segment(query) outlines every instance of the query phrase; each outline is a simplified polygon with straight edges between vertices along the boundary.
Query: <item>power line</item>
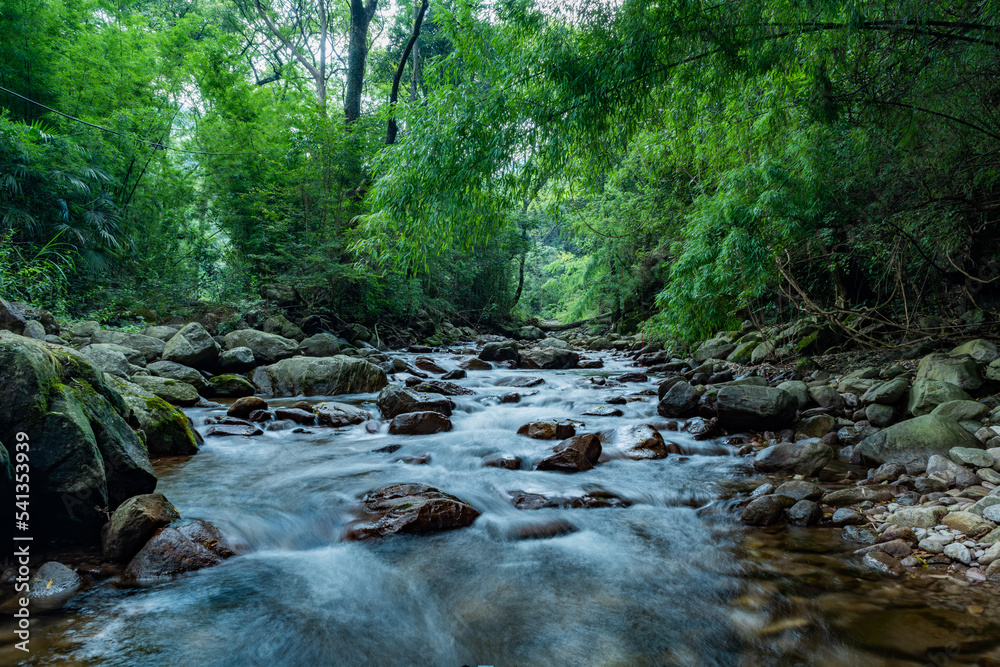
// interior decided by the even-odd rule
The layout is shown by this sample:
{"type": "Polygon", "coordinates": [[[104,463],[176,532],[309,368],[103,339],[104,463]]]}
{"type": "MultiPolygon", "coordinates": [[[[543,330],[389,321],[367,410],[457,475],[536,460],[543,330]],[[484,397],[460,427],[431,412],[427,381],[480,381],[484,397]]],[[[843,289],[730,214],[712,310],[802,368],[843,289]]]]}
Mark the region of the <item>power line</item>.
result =
{"type": "Polygon", "coordinates": [[[15,92],[0,86],[0,90],[37,106],[48,111],[64,117],[71,120],[105,132],[148,145],[156,149],[171,150],[191,154],[219,156],[224,155],[252,155],[256,152],[240,152],[236,153],[218,152],[206,152],[189,150],[171,147],[159,142],[151,141],[132,136],[107,128],[94,124],[72,116],[47,106],[15,92]]]}

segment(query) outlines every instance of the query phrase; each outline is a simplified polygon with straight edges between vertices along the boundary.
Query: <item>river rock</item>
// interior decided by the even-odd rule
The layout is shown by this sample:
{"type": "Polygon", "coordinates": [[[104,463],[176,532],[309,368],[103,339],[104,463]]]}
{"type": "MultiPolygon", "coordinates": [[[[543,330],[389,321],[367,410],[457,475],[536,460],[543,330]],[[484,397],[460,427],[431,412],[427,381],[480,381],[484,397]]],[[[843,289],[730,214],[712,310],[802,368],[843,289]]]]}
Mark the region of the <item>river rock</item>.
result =
{"type": "Polygon", "coordinates": [[[805,382],[799,381],[785,381],[777,385],[777,389],[784,391],[790,395],[794,401],[796,409],[804,409],[809,402],[810,398],[808,392],[808,386],[805,382]]]}
{"type": "Polygon", "coordinates": [[[129,497],[153,491],[157,480],[139,436],[128,424],[129,409],[119,393],[106,382],[103,375],[80,354],[70,349],[0,331],[0,439],[8,454],[16,451],[16,433],[23,431],[31,436],[31,514],[45,519],[32,524],[34,540],[54,538],[60,541],[98,542],[100,528],[106,519],[102,512],[107,509],[113,510],[129,497]]]}
{"type": "Polygon", "coordinates": [[[576,434],[576,427],[579,422],[571,420],[546,420],[542,421],[532,422],[522,426],[517,430],[517,434],[535,439],[547,440],[556,439],[563,440],[572,437],[576,434]]]}
{"type": "Polygon", "coordinates": [[[811,399],[820,407],[830,410],[840,409],[844,407],[844,402],[842,397],[835,387],[828,385],[810,386],[808,391],[811,399]]]}
{"type": "Polygon", "coordinates": [[[493,366],[489,363],[476,358],[471,358],[461,361],[459,364],[459,368],[469,371],[487,371],[492,370],[493,366]]]}
{"type": "Polygon", "coordinates": [[[941,519],[941,523],[970,537],[973,537],[983,533],[987,533],[997,527],[996,524],[983,517],[971,512],[965,511],[955,511],[947,514],[941,519]]]}
{"type": "Polygon", "coordinates": [[[898,527],[915,529],[917,528],[930,529],[940,524],[941,520],[948,512],[948,508],[938,506],[930,507],[901,507],[891,514],[886,520],[887,524],[898,527]]]}
{"type": "Polygon", "coordinates": [[[225,336],[225,344],[228,349],[240,347],[249,348],[253,353],[256,363],[260,365],[272,365],[296,355],[299,350],[299,345],[295,340],[275,334],[249,329],[244,329],[231,332],[225,336]]]}
{"type": "Polygon", "coordinates": [[[817,439],[811,439],[794,442],[784,442],[766,448],[757,453],[753,462],[755,468],[764,472],[791,472],[811,476],[823,468],[834,457],[834,452],[828,445],[817,439]]]}
{"type": "Polygon", "coordinates": [[[210,389],[211,395],[215,397],[230,398],[235,398],[252,396],[255,390],[254,385],[241,376],[228,374],[215,375],[209,379],[210,389]]]}
{"type": "Polygon", "coordinates": [[[228,416],[242,419],[246,419],[251,413],[257,410],[266,410],[268,406],[267,402],[262,398],[255,396],[248,396],[237,399],[228,409],[227,414],[228,416]]]}
{"type": "MultiPolygon", "coordinates": [[[[275,419],[280,420],[289,420],[301,425],[311,426],[316,424],[317,414],[311,411],[292,407],[294,408],[275,408],[274,413],[275,419]]],[[[338,422],[337,426],[344,425],[338,422]]],[[[363,417],[361,421],[365,421],[363,417]]]]}
{"type": "Polygon", "coordinates": [[[101,330],[94,333],[90,340],[91,344],[112,344],[138,351],[146,363],[153,362],[163,354],[166,343],[161,339],[143,334],[110,330],[101,330]]]}
{"type": "Polygon", "coordinates": [[[169,361],[156,361],[148,365],[147,369],[156,376],[179,381],[189,384],[199,391],[206,390],[209,386],[203,375],[195,369],[184,365],[169,361]]]}
{"type": "Polygon", "coordinates": [[[452,430],[452,423],[448,418],[438,412],[428,411],[399,414],[390,422],[389,433],[395,435],[427,435],[452,430]]]}
{"type": "Polygon", "coordinates": [[[441,380],[448,381],[461,379],[465,379],[468,375],[466,371],[462,369],[457,369],[450,371],[441,376],[441,380]]]}
{"type": "Polygon", "coordinates": [[[836,526],[855,525],[862,525],[867,523],[865,516],[853,508],[845,507],[841,507],[834,512],[831,518],[831,523],[836,526]]]}
{"type": "Polygon", "coordinates": [[[657,413],[665,417],[683,417],[692,415],[697,407],[700,397],[699,392],[687,382],[679,381],[671,385],[657,405],[657,413]]]}
{"type": "Polygon", "coordinates": [[[434,362],[434,360],[428,357],[421,356],[416,358],[414,363],[420,370],[438,375],[443,375],[447,371],[434,362]]]}
{"type": "Polygon", "coordinates": [[[54,561],[47,561],[40,566],[30,580],[28,595],[34,601],[44,602],[45,607],[51,608],[52,603],[69,599],[79,591],[83,583],[82,578],[73,570],[61,563],[54,561]]]}
{"type": "Polygon", "coordinates": [[[378,391],[388,384],[385,371],[362,358],[339,355],[334,357],[315,358],[307,357],[288,358],[268,366],[259,367],[253,372],[252,380],[261,393],[269,396],[328,395],[348,393],[368,393],[378,391]]]}
{"type": "Polygon", "coordinates": [[[824,488],[811,482],[800,480],[793,480],[782,483],[773,493],[777,495],[785,495],[791,497],[797,501],[802,500],[818,500],[823,496],[825,492],[824,488]]]}
{"type": "Polygon", "coordinates": [[[875,551],[864,554],[862,561],[866,567],[875,571],[882,575],[896,577],[900,575],[905,571],[898,559],[882,551],[875,551]]]}
{"type": "Polygon", "coordinates": [[[946,545],[943,550],[943,554],[953,560],[958,561],[968,566],[973,560],[972,555],[967,547],[954,541],[953,543],[946,545]]]}
{"type": "Polygon", "coordinates": [[[597,434],[586,434],[572,437],[564,440],[553,448],[553,454],[537,463],[536,469],[541,470],[563,472],[580,472],[592,469],[599,459],[602,451],[601,441],[597,434]]]}
{"type": "Polygon", "coordinates": [[[231,424],[220,424],[210,426],[206,432],[206,436],[217,437],[254,437],[263,435],[263,430],[257,426],[251,423],[241,424],[231,424]]]}
{"type": "Polygon", "coordinates": [[[978,421],[986,417],[990,413],[990,409],[987,405],[971,400],[956,400],[938,404],[931,412],[931,414],[944,416],[960,422],[963,421],[978,421]]]}
{"type": "Polygon", "coordinates": [[[604,454],[611,458],[616,454],[625,458],[636,460],[667,458],[668,452],[663,438],[656,428],[650,425],[628,425],[600,432],[598,435],[601,441],[604,454]]]}
{"type": "Polygon", "coordinates": [[[432,380],[416,383],[412,388],[414,391],[434,394],[440,394],[444,396],[468,396],[475,395],[475,391],[461,386],[454,383],[441,380],[432,380]]]}
{"type": "Polygon", "coordinates": [[[472,524],[480,514],[472,506],[458,498],[423,484],[410,483],[390,485],[368,492],[362,500],[362,517],[349,529],[348,539],[362,540],[399,534],[424,534],[461,528],[472,524]]]}
{"type": "Polygon", "coordinates": [[[788,393],[777,388],[748,386],[727,386],[720,390],[717,395],[718,417],[723,426],[730,429],[747,429],[752,430],[779,429],[789,424],[795,418],[796,410],[794,402],[788,393]]]}
{"type": "MultiPolygon", "coordinates": [[[[314,407],[315,417],[320,424],[332,427],[342,427],[364,423],[372,418],[371,413],[351,405],[337,402],[322,402],[314,407]]],[[[450,430],[450,421],[449,428],[441,430],[450,430]]],[[[275,415],[278,416],[278,410],[275,415]]]]}
{"type": "Polygon", "coordinates": [[[897,423],[867,437],[855,448],[855,456],[870,466],[888,462],[906,464],[926,463],[932,454],[945,454],[954,447],[982,447],[981,443],[954,420],[938,415],[929,414],[897,423]]]}
{"type": "Polygon", "coordinates": [[[787,496],[770,495],[758,498],[750,502],[744,509],[741,515],[741,520],[744,524],[753,525],[773,525],[783,522],[785,510],[796,504],[795,500],[787,496]]]}
{"type": "Polygon", "coordinates": [[[976,361],[969,358],[954,358],[947,355],[937,354],[929,354],[918,363],[916,381],[926,380],[949,383],[956,386],[965,391],[976,391],[982,384],[982,380],[979,374],[976,361]]]}
{"type": "Polygon", "coordinates": [[[874,385],[860,396],[862,403],[870,404],[889,405],[895,405],[901,401],[910,387],[909,379],[905,377],[896,377],[896,378],[874,385]]]}
{"type": "Polygon", "coordinates": [[[978,468],[985,468],[993,466],[993,457],[987,452],[978,448],[956,447],[949,450],[948,455],[951,460],[962,465],[978,468]]]}
{"type": "Polygon", "coordinates": [[[109,382],[121,395],[129,411],[126,417],[130,424],[137,425],[142,434],[147,451],[150,456],[185,456],[197,453],[201,440],[187,416],[177,408],[152,393],[133,383],[119,378],[111,377],[109,382]]]}
{"type": "Polygon", "coordinates": [[[253,351],[246,347],[234,347],[221,353],[217,362],[218,370],[223,373],[244,373],[254,368],[256,364],[253,351]]]}
{"type": "Polygon", "coordinates": [[[542,378],[526,376],[515,376],[511,377],[506,377],[499,380],[495,383],[495,386],[521,388],[528,388],[537,386],[542,384],[545,382],[542,378]]]}
{"type": "Polygon", "coordinates": [[[485,467],[490,467],[511,470],[520,470],[522,466],[522,459],[517,456],[503,456],[497,455],[485,459],[482,464],[485,467]]]}
{"type": "Polygon", "coordinates": [[[509,360],[517,362],[519,360],[518,345],[513,341],[507,341],[503,342],[491,342],[486,344],[480,353],[478,358],[483,361],[504,361],[509,360]]]}
{"type": "Polygon", "coordinates": [[[837,422],[831,415],[821,414],[805,418],[796,425],[796,432],[811,438],[821,438],[832,430],[833,430],[837,422]]]}
{"type": "Polygon", "coordinates": [[[788,509],[788,520],[790,524],[801,526],[810,526],[815,525],[821,521],[823,516],[822,509],[819,504],[811,500],[802,499],[798,501],[788,509]]]}
{"type": "Polygon", "coordinates": [[[823,504],[835,507],[842,507],[857,504],[865,501],[880,502],[886,502],[892,500],[894,496],[892,488],[880,486],[862,486],[860,487],[850,487],[825,494],[822,499],[823,504]]]}
{"type": "Polygon", "coordinates": [[[452,404],[449,400],[442,398],[431,400],[427,400],[411,390],[395,384],[389,384],[381,390],[377,397],[376,403],[384,419],[391,419],[403,413],[429,411],[438,412],[446,416],[450,416],[452,411],[452,404]]]}
{"type": "Polygon", "coordinates": [[[948,402],[958,400],[971,400],[971,396],[959,387],[951,383],[928,379],[916,381],[910,391],[907,407],[908,413],[918,416],[929,414],[939,405],[948,402]]]}
{"type": "Polygon", "coordinates": [[[979,364],[987,364],[995,360],[1000,356],[1000,352],[995,344],[989,341],[982,339],[976,339],[965,343],[954,348],[950,354],[955,356],[964,355],[968,355],[979,364]]]}
{"type": "Polygon", "coordinates": [[[182,382],[156,376],[144,376],[136,375],[131,378],[132,383],[172,404],[184,407],[192,406],[200,400],[197,390],[189,384],[182,382]]]}
{"type": "Polygon", "coordinates": [[[108,374],[128,379],[130,367],[128,359],[120,349],[114,349],[118,346],[98,345],[88,345],[80,350],[80,354],[99,370],[108,374]]]}
{"type": "Polygon", "coordinates": [[[181,518],[176,509],[161,493],[138,495],[127,500],[118,507],[102,530],[102,552],[107,560],[123,562],[130,560],[146,543],[158,529],[181,518]]]}
{"type": "Polygon", "coordinates": [[[214,364],[218,358],[221,349],[219,345],[201,324],[194,322],[185,326],[166,343],[162,352],[162,359],[197,368],[207,368],[214,364]]]}
{"type": "Polygon", "coordinates": [[[960,488],[966,488],[978,483],[978,479],[975,474],[944,456],[935,454],[929,457],[926,468],[927,480],[938,478],[950,485],[954,485],[960,488]]]}
{"type": "Polygon", "coordinates": [[[726,359],[736,348],[736,344],[725,338],[715,338],[704,341],[698,348],[694,356],[697,361],[702,362],[711,359],[726,359]]]}
{"type": "Polygon", "coordinates": [[[332,334],[320,332],[302,340],[298,347],[300,353],[305,356],[312,357],[331,357],[341,354],[341,347],[338,338],[332,334]]]}
{"type": "Polygon", "coordinates": [[[214,565],[233,555],[233,551],[218,529],[204,521],[196,520],[190,523],[179,525],[172,525],[159,529],[130,561],[122,576],[123,580],[130,583],[151,583],[214,565]]]}
{"type": "Polygon", "coordinates": [[[23,335],[27,321],[20,309],[4,299],[0,299],[0,330],[5,330],[17,335],[23,335]]]}
{"type": "Polygon", "coordinates": [[[148,327],[141,332],[144,336],[155,338],[164,342],[165,343],[168,341],[179,331],[176,327],[160,325],[161,326],[156,326],[148,327]]]}

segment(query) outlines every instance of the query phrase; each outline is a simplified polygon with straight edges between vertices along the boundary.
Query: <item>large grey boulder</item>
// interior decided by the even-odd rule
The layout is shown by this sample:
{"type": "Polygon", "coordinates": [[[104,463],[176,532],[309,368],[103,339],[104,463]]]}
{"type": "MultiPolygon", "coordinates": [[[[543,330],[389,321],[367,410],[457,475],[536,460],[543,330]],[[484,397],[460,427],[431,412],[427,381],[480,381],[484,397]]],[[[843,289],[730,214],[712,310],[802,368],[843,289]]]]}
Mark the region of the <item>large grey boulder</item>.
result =
{"type": "Polygon", "coordinates": [[[336,336],[328,333],[318,333],[301,341],[299,345],[299,350],[304,356],[315,357],[325,357],[340,355],[341,350],[339,342],[336,336]]]}
{"type": "Polygon", "coordinates": [[[726,386],[718,392],[717,399],[718,419],[723,426],[730,429],[747,430],[779,429],[791,423],[796,415],[796,403],[787,392],[776,388],[761,386],[741,386],[726,386]]]}
{"type": "Polygon", "coordinates": [[[254,354],[250,348],[244,347],[236,347],[227,350],[221,353],[217,363],[219,371],[225,373],[244,373],[254,368],[256,364],[254,354]]]}
{"type": "Polygon", "coordinates": [[[80,354],[96,368],[105,373],[123,378],[129,376],[129,359],[119,350],[114,348],[118,346],[100,345],[88,345],[80,350],[80,354]]]}
{"type": "Polygon", "coordinates": [[[23,334],[27,323],[27,321],[20,309],[13,304],[0,298],[0,330],[6,330],[18,335],[23,334]]]}
{"type": "Polygon", "coordinates": [[[100,330],[91,336],[91,344],[113,344],[139,351],[143,356],[144,363],[138,365],[144,365],[155,360],[160,357],[164,350],[166,342],[158,338],[142,334],[109,330],[100,330]]]}
{"type": "Polygon", "coordinates": [[[153,326],[143,330],[142,335],[159,339],[165,343],[171,339],[179,330],[174,327],[160,325],[162,326],[153,326]]]}
{"type": "Polygon", "coordinates": [[[697,361],[702,362],[711,359],[726,359],[736,348],[736,344],[725,338],[714,338],[705,341],[699,346],[694,356],[697,361]]]}
{"type": "Polygon", "coordinates": [[[981,364],[987,364],[999,358],[1000,358],[1000,352],[995,344],[989,341],[982,339],[976,339],[965,343],[954,348],[951,352],[952,355],[969,355],[972,359],[981,364]]]}
{"type": "MultiPolygon", "coordinates": [[[[563,348],[549,346],[547,347],[537,347],[521,351],[520,355],[522,367],[548,369],[562,369],[575,368],[580,360],[579,353],[563,348]]],[[[558,339],[545,339],[549,340],[560,340],[558,339]]]]}
{"type": "Polygon", "coordinates": [[[971,400],[969,394],[959,387],[951,383],[928,379],[916,380],[911,390],[906,408],[911,415],[918,416],[929,414],[940,404],[957,400],[971,400]]]}
{"type": "Polygon", "coordinates": [[[869,404],[894,405],[901,401],[910,387],[909,379],[905,377],[896,377],[896,378],[874,385],[861,396],[862,403],[869,404]]]}
{"type": "Polygon", "coordinates": [[[150,372],[159,377],[180,381],[189,384],[194,387],[199,391],[207,389],[209,385],[205,378],[200,372],[193,368],[169,361],[157,361],[148,365],[147,368],[150,372]]]}
{"type": "Polygon", "coordinates": [[[185,326],[166,343],[162,355],[163,361],[170,361],[200,369],[206,369],[212,366],[218,358],[221,349],[219,345],[202,325],[196,322],[185,326]]]}
{"type": "Polygon", "coordinates": [[[692,414],[697,407],[700,396],[699,392],[686,381],[679,381],[670,386],[656,407],[659,415],[666,417],[684,417],[692,414]]]}
{"type": "Polygon", "coordinates": [[[299,345],[296,341],[279,335],[267,333],[251,329],[233,331],[225,336],[225,342],[228,349],[239,347],[249,348],[253,353],[256,363],[262,365],[274,364],[280,361],[294,356],[298,353],[299,345]]]}
{"type": "Polygon", "coordinates": [[[451,416],[451,401],[437,394],[425,395],[420,395],[404,387],[394,384],[389,384],[381,390],[376,399],[377,406],[385,419],[391,419],[401,414],[412,412],[431,411],[440,413],[446,416],[451,416]]]}
{"type": "Polygon", "coordinates": [[[251,379],[261,393],[268,396],[329,395],[349,393],[369,393],[378,391],[388,384],[384,370],[361,358],[340,355],[333,357],[316,358],[302,357],[288,358],[271,365],[256,368],[251,379]]]}
{"type": "Polygon", "coordinates": [[[113,510],[129,497],[155,490],[156,478],[139,436],[126,421],[129,411],[122,397],[106,382],[102,373],[76,351],[18,336],[0,331],[0,439],[9,455],[16,452],[17,433],[24,432],[30,437],[32,514],[45,519],[32,525],[35,539],[56,539],[61,541],[97,543],[107,510],[113,510]]]}
{"type": "Polygon", "coordinates": [[[923,358],[918,365],[916,379],[951,383],[966,391],[976,391],[982,384],[982,379],[979,374],[976,361],[968,357],[954,358],[947,355],[937,354],[931,354],[923,358]]]}
{"type": "Polygon", "coordinates": [[[855,448],[855,456],[870,466],[884,463],[915,464],[926,464],[930,456],[936,454],[947,456],[949,450],[955,447],[970,447],[983,448],[982,443],[953,419],[939,415],[923,415],[890,426],[866,438],[855,448]]]}
{"type": "Polygon", "coordinates": [[[196,389],[191,385],[185,382],[156,376],[142,375],[136,375],[131,378],[131,382],[169,403],[185,407],[193,405],[199,401],[199,396],[196,389]]]}
{"type": "Polygon", "coordinates": [[[102,530],[102,552],[107,559],[117,562],[126,562],[139,552],[158,529],[180,518],[179,513],[161,493],[152,493],[133,497],[125,501],[118,507],[102,530]]]}
{"type": "Polygon", "coordinates": [[[833,450],[825,443],[818,439],[808,439],[795,442],[784,442],[766,448],[757,453],[753,461],[753,466],[763,472],[790,472],[810,476],[822,469],[834,456],[833,450]]]}
{"type": "Polygon", "coordinates": [[[986,405],[976,401],[966,400],[955,400],[946,402],[938,405],[932,410],[931,414],[945,416],[960,422],[963,421],[978,421],[987,416],[990,412],[990,408],[986,405]]]}

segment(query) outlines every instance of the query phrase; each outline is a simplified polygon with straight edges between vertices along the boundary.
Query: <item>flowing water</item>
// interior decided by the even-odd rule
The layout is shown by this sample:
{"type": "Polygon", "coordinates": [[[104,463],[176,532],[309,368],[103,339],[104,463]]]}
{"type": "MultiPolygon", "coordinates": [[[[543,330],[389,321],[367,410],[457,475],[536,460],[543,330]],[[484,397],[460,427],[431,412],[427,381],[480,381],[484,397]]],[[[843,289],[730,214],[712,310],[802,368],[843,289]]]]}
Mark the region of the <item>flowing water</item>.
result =
{"type": "MultiPolygon", "coordinates": [[[[33,653],[23,664],[138,665],[555,665],[974,664],[1000,642],[992,587],[969,587],[947,574],[902,582],[868,574],[844,554],[855,548],[831,529],[747,531],[736,520],[731,479],[753,487],[745,460],[719,441],[696,442],[684,433],[663,432],[685,452],[662,460],[613,459],[578,475],[482,467],[483,459],[499,453],[537,461],[555,444],[515,435],[518,426],[538,419],[575,418],[586,422],[584,433],[627,424],[658,423],[652,382],[598,387],[591,380],[633,370],[612,359],[602,371],[475,371],[459,382],[477,395],[455,397],[454,431],[428,436],[369,434],[363,426],[301,433],[274,430],[254,438],[210,438],[197,456],[158,463],[159,488],[185,517],[206,519],[221,528],[241,553],[223,564],[145,588],[119,588],[109,580],[98,581],[60,611],[40,618],[33,635],[33,653]],[[342,539],[359,496],[370,489],[397,482],[422,482],[464,499],[482,513],[470,528],[423,536],[401,536],[359,543],[342,539]],[[510,490],[571,497],[598,489],[632,501],[628,508],[517,510],[508,499],[510,490]],[[546,381],[516,405],[498,402],[511,389],[494,386],[499,378],[517,375],[542,377],[546,381]],[[568,521],[576,532],[546,539],[517,539],[522,528],[554,520],[568,521]],[[624,417],[581,417],[616,394],[638,399],[621,406],[624,417]],[[390,444],[403,445],[393,454],[372,451],[390,444]],[[423,466],[402,459],[430,456],[423,466]]],[[[198,427],[222,409],[188,410],[198,427]]],[[[376,410],[369,394],[335,398],[376,410]]],[[[23,657],[4,645],[0,661],[13,664],[23,657]]],[[[446,369],[456,368],[458,356],[440,355],[434,359],[446,369]]]]}

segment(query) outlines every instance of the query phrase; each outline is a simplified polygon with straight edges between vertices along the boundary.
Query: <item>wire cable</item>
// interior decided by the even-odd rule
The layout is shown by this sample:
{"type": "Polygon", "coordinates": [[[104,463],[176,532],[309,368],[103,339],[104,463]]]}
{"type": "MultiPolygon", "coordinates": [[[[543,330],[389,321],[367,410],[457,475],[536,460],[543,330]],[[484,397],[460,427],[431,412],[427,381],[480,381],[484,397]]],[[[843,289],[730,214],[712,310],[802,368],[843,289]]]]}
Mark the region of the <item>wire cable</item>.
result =
{"type": "Polygon", "coordinates": [[[82,120],[47,106],[15,92],[0,86],[0,90],[37,106],[48,111],[84,125],[118,136],[151,146],[155,149],[170,150],[191,154],[217,156],[254,155],[256,152],[239,152],[235,153],[221,152],[208,152],[189,150],[171,147],[159,142],[151,141],[132,136],[82,120]]]}

